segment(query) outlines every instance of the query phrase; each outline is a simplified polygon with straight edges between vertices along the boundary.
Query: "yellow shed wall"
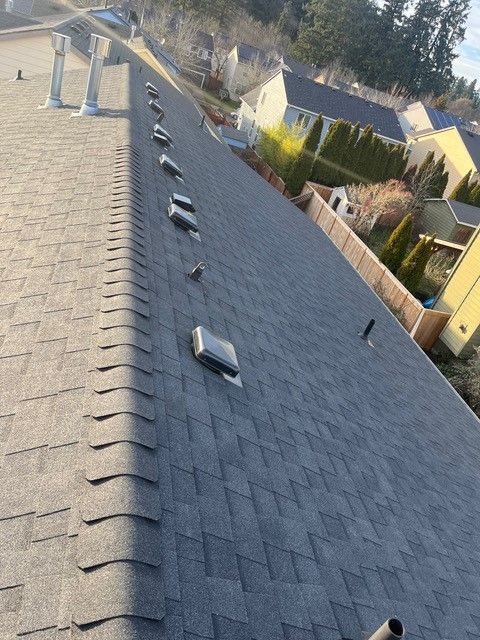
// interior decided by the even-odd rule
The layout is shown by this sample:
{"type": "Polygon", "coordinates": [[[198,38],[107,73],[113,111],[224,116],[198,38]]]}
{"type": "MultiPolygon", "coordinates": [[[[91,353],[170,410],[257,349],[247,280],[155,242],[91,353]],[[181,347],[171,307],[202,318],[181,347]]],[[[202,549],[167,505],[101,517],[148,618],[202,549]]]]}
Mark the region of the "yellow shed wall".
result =
{"type": "Polygon", "coordinates": [[[456,356],[465,356],[470,354],[480,343],[480,230],[477,230],[440,294],[434,306],[435,310],[447,312],[453,314],[442,333],[440,338],[456,356]],[[461,326],[466,327],[466,331],[462,332],[461,326]]]}

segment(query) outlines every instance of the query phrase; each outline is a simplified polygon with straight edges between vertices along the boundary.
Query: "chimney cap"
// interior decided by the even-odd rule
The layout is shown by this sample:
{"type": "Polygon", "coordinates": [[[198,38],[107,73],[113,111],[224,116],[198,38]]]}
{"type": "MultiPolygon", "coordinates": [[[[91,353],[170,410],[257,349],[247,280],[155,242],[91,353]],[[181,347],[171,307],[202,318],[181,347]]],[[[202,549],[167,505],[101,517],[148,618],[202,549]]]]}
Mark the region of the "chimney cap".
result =
{"type": "Polygon", "coordinates": [[[104,58],[108,58],[110,54],[111,44],[111,40],[105,37],[100,36],[92,33],[90,40],[89,52],[93,54],[104,58]]]}
{"type": "Polygon", "coordinates": [[[70,51],[71,43],[71,37],[58,33],[54,32],[52,34],[52,47],[56,52],[65,54],[70,51]]]}

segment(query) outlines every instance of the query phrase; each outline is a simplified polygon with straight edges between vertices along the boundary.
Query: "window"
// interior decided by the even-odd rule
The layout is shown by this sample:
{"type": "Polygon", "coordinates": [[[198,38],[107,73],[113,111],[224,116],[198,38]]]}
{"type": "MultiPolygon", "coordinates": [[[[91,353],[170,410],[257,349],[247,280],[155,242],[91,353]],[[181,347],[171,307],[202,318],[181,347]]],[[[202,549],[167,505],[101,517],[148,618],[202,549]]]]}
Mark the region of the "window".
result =
{"type": "Polygon", "coordinates": [[[307,128],[311,120],[311,116],[308,114],[303,113],[299,113],[299,114],[296,121],[296,125],[300,126],[300,128],[305,129],[307,128]]]}
{"type": "Polygon", "coordinates": [[[338,205],[340,204],[341,200],[341,198],[337,196],[334,200],[331,206],[334,211],[337,211],[338,205]]]}

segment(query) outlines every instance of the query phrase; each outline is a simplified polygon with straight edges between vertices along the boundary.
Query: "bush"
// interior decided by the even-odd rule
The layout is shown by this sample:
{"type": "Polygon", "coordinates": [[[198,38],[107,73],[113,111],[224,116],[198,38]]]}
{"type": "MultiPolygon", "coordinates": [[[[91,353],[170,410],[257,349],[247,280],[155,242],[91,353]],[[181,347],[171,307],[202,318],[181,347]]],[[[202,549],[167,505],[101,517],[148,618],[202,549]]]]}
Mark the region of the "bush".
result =
{"type": "Polygon", "coordinates": [[[300,129],[297,127],[290,127],[282,120],[278,124],[267,127],[261,130],[259,138],[258,147],[259,154],[278,176],[285,180],[286,177],[295,158],[299,155],[303,142],[300,129]]]}
{"type": "Polygon", "coordinates": [[[285,181],[287,189],[293,197],[298,195],[302,189],[303,185],[310,175],[313,165],[315,156],[319,143],[323,126],[323,116],[319,115],[309,130],[304,138],[301,150],[298,156],[293,161],[285,181]]]}
{"type": "Polygon", "coordinates": [[[398,279],[411,293],[415,293],[422,278],[427,264],[431,256],[435,237],[429,237],[423,236],[402,262],[396,274],[398,279]]]}
{"type": "Polygon", "coordinates": [[[467,360],[457,360],[438,364],[438,368],[449,381],[459,394],[467,403],[476,414],[480,418],[480,358],[479,349],[475,349],[475,353],[467,360]]]}
{"type": "Polygon", "coordinates": [[[403,260],[411,239],[413,224],[413,218],[412,214],[408,214],[393,231],[386,243],[379,257],[380,261],[395,275],[403,260]]]}

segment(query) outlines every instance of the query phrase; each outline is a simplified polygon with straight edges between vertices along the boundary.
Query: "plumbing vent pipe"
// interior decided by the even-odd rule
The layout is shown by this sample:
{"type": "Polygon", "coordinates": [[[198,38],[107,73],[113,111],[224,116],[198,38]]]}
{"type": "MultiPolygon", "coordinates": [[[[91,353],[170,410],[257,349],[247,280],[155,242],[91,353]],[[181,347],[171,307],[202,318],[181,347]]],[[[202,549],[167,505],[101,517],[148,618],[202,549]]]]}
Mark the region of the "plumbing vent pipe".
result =
{"type": "Polygon", "coordinates": [[[45,108],[53,108],[62,107],[63,103],[61,99],[61,91],[65,58],[66,54],[70,51],[71,43],[71,38],[68,36],[53,32],[52,35],[52,47],[54,50],[54,54],[51,77],[50,91],[45,103],[45,108]]]}
{"type": "Polygon", "coordinates": [[[384,623],[368,640],[397,640],[404,637],[405,633],[404,627],[400,620],[396,618],[389,618],[384,623]]]}
{"type": "Polygon", "coordinates": [[[92,55],[86,94],[84,101],[79,111],[79,115],[94,115],[99,111],[98,98],[104,60],[108,58],[110,54],[111,44],[111,40],[95,34],[91,34],[89,51],[92,55]]]}

